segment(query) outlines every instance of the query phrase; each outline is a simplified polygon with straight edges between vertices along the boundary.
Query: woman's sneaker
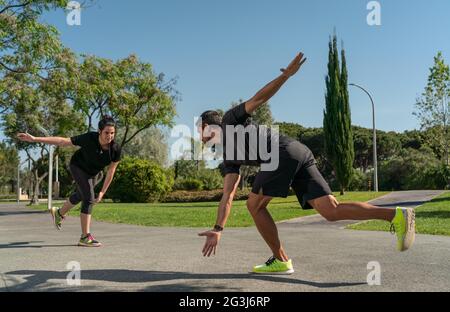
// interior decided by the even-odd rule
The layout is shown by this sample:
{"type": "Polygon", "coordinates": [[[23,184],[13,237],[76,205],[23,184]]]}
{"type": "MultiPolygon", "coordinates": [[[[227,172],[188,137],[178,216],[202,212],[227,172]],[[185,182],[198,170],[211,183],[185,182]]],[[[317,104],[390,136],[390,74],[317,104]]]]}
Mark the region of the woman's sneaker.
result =
{"type": "Polygon", "coordinates": [[[397,249],[400,251],[404,251],[408,249],[413,245],[415,238],[415,213],[414,209],[410,208],[406,208],[396,207],[396,215],[392,221],[391,228],[391,233],[396,234],[397,236],[397,249]]]}
{"type": "Polygon", "coordinates": [[[82,235],[78,244],[78,246],[89,247],[99,247],[103,245],[95,239],[92,235],[93,234],[89,234],[85,236],[82,235]]]}
{"type": "Polygon", "coordinates": [[[50,210],[50,212],[52,216],[53,222],[57,230],[61,230],[62,226],[62,223],[65,218],[65,217],[60,214],[60,209],[56,207],[52,207],[50,210]]]}
{"type": "Polygon", "coordinates": [[[289,260],[285,262],[283,262],[279,260],[272,256],[273,257],[269,258],[265,264],[256,266],[252,269],[254,273],[267,274],[290,274],[294,273],[293,265],[292,264],[292,260],[289,260]]]}

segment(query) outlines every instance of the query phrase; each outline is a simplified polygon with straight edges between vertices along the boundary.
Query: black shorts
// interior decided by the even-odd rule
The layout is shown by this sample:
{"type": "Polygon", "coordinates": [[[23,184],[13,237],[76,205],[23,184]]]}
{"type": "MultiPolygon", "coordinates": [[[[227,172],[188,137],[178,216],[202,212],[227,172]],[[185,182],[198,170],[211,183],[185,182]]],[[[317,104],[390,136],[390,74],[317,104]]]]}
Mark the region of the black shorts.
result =
{"type": "Polygon", "coordinates": [[[292,142],[287,150],[289,151],[280,158],[279,165],[277,169],[273,171],[260,171],[257,175],[253,183],[252,192],[256,194],[261,194],[272,197],[280,197],[287,198],[290,186],[294,190],[299,202],[303,209],[314,209],[308,202],[308,201],[332,194],[332,191],[316,166],[316,162],[312,153],[306,146],[298,142],[292,142]]]}

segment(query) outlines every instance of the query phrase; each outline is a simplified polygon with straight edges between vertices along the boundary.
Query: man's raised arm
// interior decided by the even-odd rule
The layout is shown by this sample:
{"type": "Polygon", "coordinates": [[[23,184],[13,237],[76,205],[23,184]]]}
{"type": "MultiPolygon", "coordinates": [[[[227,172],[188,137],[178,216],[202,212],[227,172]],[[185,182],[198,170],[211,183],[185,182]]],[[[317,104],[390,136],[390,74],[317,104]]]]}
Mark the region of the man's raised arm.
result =
{"type": "Polygon", "coordinates": [[[256,93],[257,94],[245,103],[245,109],[248,114],[252,114],[256,109],[265,103],[277,93],[282,86],[291,76],[295,75],[306,60],[306,58],[303,58],[303,53],[299,53],[286,69],[281,69],[282,74],[256,93]]]}

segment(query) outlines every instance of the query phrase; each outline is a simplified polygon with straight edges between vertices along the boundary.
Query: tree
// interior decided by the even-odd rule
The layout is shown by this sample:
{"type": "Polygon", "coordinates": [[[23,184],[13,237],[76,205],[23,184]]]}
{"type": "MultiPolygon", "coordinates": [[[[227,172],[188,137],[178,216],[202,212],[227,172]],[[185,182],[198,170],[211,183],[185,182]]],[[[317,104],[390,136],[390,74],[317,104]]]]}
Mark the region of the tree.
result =
{"type": "MultiPolygon", "coordinates": [[[[141,159],[145,159],[150,160],[156,163],[162,167],[167,166],[168,160],[168,148],[167,137],[159,128],[155,127],[151,127],[141,132],[134,138],[133,143],[126,145],[123,149],[123,153],[128,156],[141,159]]],[[[118,136],[118,140],[121,141],[122,134],[119,130],[118,136]]]]}
{"type": "Polygon", "coordinates": [[[430,144],[436,146],[439,157],[445,165],[449,166],[449,132],[448,130],[449,116],[450,77],[450,68],[444,61],[442,53],[440,51],[434,59],[434,65],[430,69],[430,73],[427,85],[421,97],[417,99],[416,106],[417,111],[413,114],[419,118],[423,130],[433,129],[432,134],[428,137],[430,144]]]}
{"type": "Polygon", "coordinates": [[[371,150],[373,149],[373,145],[372,134],[370,130],[365,128],[359,127],[353,127],[355,157],[354,163],[355,167],[360,169],[364,172],[367,171],[371,163],[371,150]]]}
{"type": "Polygon", "coordinates": [[[17,151],[13,146],[10,146],[0,141],[0,188],[6,186],[12,186],[7,188],[13,191],[14,187],[11,183],[16,180],[17,176],[16,175],[19,159],[17,151]]]}
{"type": "Polygon", "coordinates": [[[329,44],[329,52],[328,75],[326,78],[326,86],[327,92],[325,97],[326,101],[326,108],[324,112],[324,122],[325,146],[327,157],[332,164],[337,178],[339,182],[341,194],[343,194],[350,182],[353,171],[354,154],[353,137],[351,125],[351,117],[347,84],[348,74],[347,74],[345,53],[343,48],[341,52],[342,62],[342,68],[340,69],[336,35],[329,44]]]}
{"type": "Polygon", "coordinates": [[[43,144],[32,144],[18,141],[16,138],[17,133],[27,131],[32,134],[38,136],[44,135],[38,128],[43,127],[53,136],[70,136],[84,130],[84,125],[80,114],[72,110],[71,106],[66,102],[58,98],[53,97],[45,91],[46,87],[42,87],[50,82],[46,80],[42,80],[31,75],[21,74],[12,74],[17,75],[14,80],[10,80],[16,87],[3,91],[12,104],[8,109],[7,113],[2,116],[2,127],[6,136],[8,136],[11,142],[15,142],[18,149],[25,151],[27,157],[32,163],[34,191],[31,203],[37,204],[38,200],[40,185],[43,180],[48,174],[40,164],[46,160],[48,153],[47,146],[43,144]]]}
{"type": "Polygon", "coordinates": [[[42,71],[53,67],[53,62],[55,55],[62,51],[62,46],[58,38],[56,28],[40,23],[38,19],[43,12],[52,9],[66,7],[68,0],[0,0],[0,72],[27,73],[35,74],[39,75],[42,71]]]}
{"type": "Polygon", "coordinates": [[[44,11],[67,6],[67,0],[0,0],[0,114],[8,113],[12,108],[14,102],[11,98],[12,91],[20,92],[25,80],[28,85],[41,83],[48,78],[49,72],[62,66],[62,60],[72,55],[68,49],[64,48],[60,41],[56,28],[39,22],[39,18],[44,11]]]}
{"type": "Polygon", "coordinates": [[[446,187],[449,176],[448,171],[443,168],[442,162],[434,156],[430,149],[424,148],[417,150],[408,148],[402,150],[399,154],[386,161],[380,161],[380,188],[387,191],[396,190],[431,189],[442,189],[446,187]]]}
{"type": "Polygon", "coordinates": [[[84,56],[81,64],[71,64],[66,67],[65,72],[56,72],[60,79],[55,79],[60,82],[60,88],[53,88],[54,96],[61,94],[72,102],[74,109],[82,113],[87,120],[89,130],[93,128],[94,119],[106,114],[112,115],[118,123],[121,134],[121,142],[119,142],[122,147],[129,143],[141,132],[151,127],[158,126],[171,126],[175,115],[175,102],[179,96],[174,87],[176,79],[165,82],[164,74],[157,75],[153,72],[151,64],[142,62],[134,55],[130,55],[129,57],[115,61],[94,56],[84,56]]]}
{"type": "Polygon", "coordinates": [[[280,122],[275,123],[279,128],[280,134],[287,136],[294,139],[299,140],[302,133],[304,133],[305,129],[304,127],[298,124],[294,123],[280,122]]]}

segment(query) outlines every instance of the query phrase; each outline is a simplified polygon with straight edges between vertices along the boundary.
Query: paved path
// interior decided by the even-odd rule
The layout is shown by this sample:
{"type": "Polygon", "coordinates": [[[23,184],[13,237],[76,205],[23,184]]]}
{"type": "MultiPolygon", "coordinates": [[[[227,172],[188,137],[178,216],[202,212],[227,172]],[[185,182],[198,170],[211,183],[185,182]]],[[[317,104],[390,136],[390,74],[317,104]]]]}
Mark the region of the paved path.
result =
{"type": "MultiPolygon", "coordinates": [[[[68,218],[63,231],[58,233],[51,225],[49,214],[10,204],[0,206],[0,291],[295,291],[361,291],[365,292],[382,291],[450,291],[450,237],[423,235],[418,235],[413,249],[402,254],[395,250],[395,238],[388,233],[355,231],[341,229],[347,222],[329,223],[318,216],[303,218],[280,223],[279,229],[281,238],[294,263],[296,271],[292,276],[259,276],[248,273],[252,265],[263,262],[271,254],[254,227],[229,229],[224,233],[218,254],[215,258],[203,258],[200,253],[204,240],[196,235],[201,229],[145,227],[95,222],[93,230],[105,246],[97,249],[76,247],[79,230],[78,218],[68,218]],[[69,271],[66,267],[72,260],[81,264],[81,286],[68,286],[66,280],[69,271]],[[372,261],[379,261],[381,268],[381,286],[371,286],[367,285],[368,265],[372,261]]],[[[373,203],[391,207],[399,205],[414,207],[440,194],[436,192],[397,192],[379,199],[373,203]]]]}

